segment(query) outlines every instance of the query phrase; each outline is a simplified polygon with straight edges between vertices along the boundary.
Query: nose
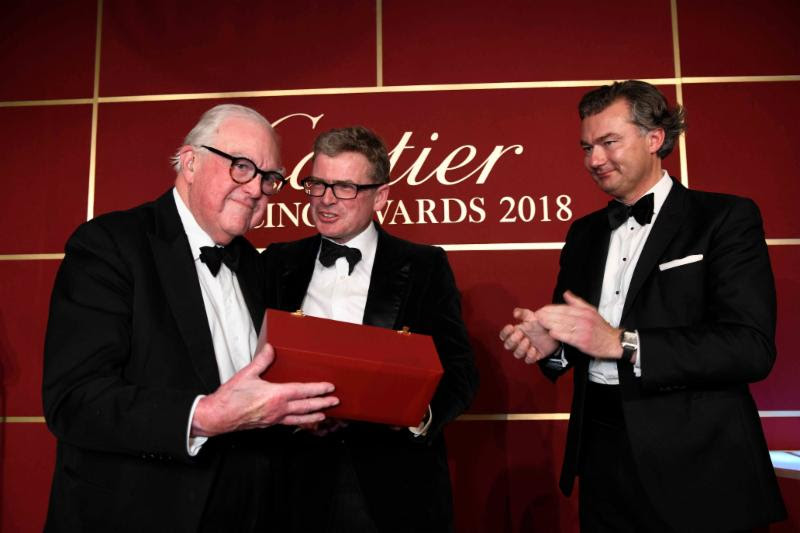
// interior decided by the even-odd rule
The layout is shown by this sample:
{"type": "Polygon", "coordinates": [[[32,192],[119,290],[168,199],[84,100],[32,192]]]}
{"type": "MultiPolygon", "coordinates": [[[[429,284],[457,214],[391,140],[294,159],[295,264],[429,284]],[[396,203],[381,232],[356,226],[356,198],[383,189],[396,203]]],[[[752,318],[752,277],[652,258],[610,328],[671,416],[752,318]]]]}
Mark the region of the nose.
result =
{"type": "Polygon", "coordinates": [[[326,187],[322,199],[323,203],[327,205],[331,205],[337,203],[338,200],[333,193],[333,187],[326,187]]]}
{"type": "Polygon", "coordinates": [[[261,176],[257,176],[246,183],[241,185],[242,189],[252,198],[258,199],[263,193],[262,189],[261,180],[262,182],[261,176]]]}
{"type": "Polygon", "coordinates": [[[592,147],[586,156],[586,161],[588,166],[592,168],[597,168],[603,165],[606,161],[605,152],[600,148],[596,147],[592,147]]]}

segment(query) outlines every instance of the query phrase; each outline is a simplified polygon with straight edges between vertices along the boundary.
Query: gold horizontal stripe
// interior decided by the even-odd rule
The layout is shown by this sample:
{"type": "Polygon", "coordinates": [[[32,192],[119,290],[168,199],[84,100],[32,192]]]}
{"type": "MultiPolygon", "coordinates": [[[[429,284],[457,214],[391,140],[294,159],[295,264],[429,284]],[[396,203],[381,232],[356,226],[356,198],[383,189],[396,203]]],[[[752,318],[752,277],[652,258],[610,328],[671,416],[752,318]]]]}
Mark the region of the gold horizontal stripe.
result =
{"type": "Polygon", "coordinates": [[[64,258],[64,253],[41,253],[39,254],[0,254],[0,261],[30,260],[60,260],[64,258]]]}
{"type": "MultiPolygon", "coordinates": [[[[465,414],[457,418],[458,421],[539,421],[568,420],[570,415],[567,413],[499,413],[495,414],[465,414]]],[[[800,411],[792,410],[778,410],[774,411],[759,411],[760,418],[796,418],[800,417],[800,411]]]]}
{"type": "Polygon", "coordinates": [[[78,99],[63,99],[41,100],[6,101],[4,102],[0,102],[0,108],[21,107],[51,106],[68,105],[76,105],[93,104],[93,98],[80,98],[78,99]]]}
{"type": "MultiPolygon", "coordinates": [[[[466,83],[442,84],[429,84],[382,86],[340,87],[274,90],[183,93],[98,97],[97,102],[102,103],[124,103],[215,99],[228,99],[262,97],[299,96],[362,94],[421,92],[436,92],[482,90],[594,87],[616,81],[609,79],[603,80],[562,80],[515,82],[466,83]]],[[[776,75],[772,76],[738,76],[663,78],[644,78],[643,80],[655,85],[674,85],[678,83],[697,84],[782,82],[800,81],[800,75],[776,75]]],[[[58,105],[90,104],[95,101],[91,98],[73,99],[29,100],[0,102],[0,107],[14,107],[58,105]]]]}
{"type": "Polygon", "coordinates": [[[447,251],[495,251],[518,250],[560,250],[564,244],[563,242],[540,242],[538,243],[491,243],[469,244],[443,244],[437,245],[447,251]]]}
{"type": "MultiPolygon", "coordinates": [[[[210,93],[159,94],[147,95],[136,95],[113,97],[98,97],[98,103],[116,103],[185,100],[208,99],[220,99],[266,97],[365,94],[400,93],[413,92],[435,92],[489,90],[518,89],[572,87],[593,87],[613,82],[615,80],[571,80],[567,81],[498,82],[478,83],[430,84],[384,86],[335,87],[321,88],[222,92],[210,93]]],[[[644,80],[656,85],[675,84],[675,78],[656,78],[644,80]]]]}
{"type": "MultiPolygon", "coordinates": [[[[479,421],[550,421],[569,420],[570,413],[496,413],[494,414],[467,414],[459,416],[457,420],[462,422],[479,421]]],[[[44,423],[45,419],[41,416],[11,416],[7,417],[0,417],[0,423],[44,423]]],[[[784,410],[786,411],[759,411],[759,415],[763,418],[793,418],[800,417],[800,411],[784,410]]]]}
{"type": "Polygon", "coordinates": [[[766,239],[767,245],[800,245],[800,239],[766,239]]]}
{"type": "MultiPolygon", "coordinates": [[[[457,252],[462,251],[488,251],[541,250],[560,250],[564,244],[563,242],[532,242],[528,243],[484,243],[462,244],[436,244],[447,251],[457,252]]],[[[0,254],[0,261],[7,260],[58,260],[63,259],[64,253],[42,253],[40,254],[0,254]]],[[[800,239],[766,239],[766,243],[771,246],[780,245],[800,245],[800,239]]],[[[257,248],[259,252],[263,251],[265,248],[257,248]]]]}
{"type": "Polygon", "coordinates": [[[569,420],[569,413],[500,413],[498,414],[468,414],[462,415],[457,418],[458,421],[536,421],[559,420],[569,420]]]}
{"type": "Polygon", "coordinates": [[[7,417],[0,417],[0,423],[45,423],[44,417],[40,416],[11,416],[7,417]]]}
{"type": "Polygon", "coordinates": [[[775,82],[787,82],[800,81],[800,75],[775,75],[773,76],[734,76],[712,77],[684,77],[680,80],[685,84],[698,84],[721,83],[752,83],[775,82]]]}

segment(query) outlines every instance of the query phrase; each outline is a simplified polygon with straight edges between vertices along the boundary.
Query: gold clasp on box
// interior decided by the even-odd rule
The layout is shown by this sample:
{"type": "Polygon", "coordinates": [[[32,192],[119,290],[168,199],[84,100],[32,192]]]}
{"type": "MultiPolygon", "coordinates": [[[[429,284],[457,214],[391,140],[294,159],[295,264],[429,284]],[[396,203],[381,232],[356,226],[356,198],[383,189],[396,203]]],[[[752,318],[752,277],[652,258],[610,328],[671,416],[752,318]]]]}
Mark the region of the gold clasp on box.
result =
{"type": "Polygon", "coordinates": [[[303,309],[299,309],[294,312],[291,313],[291,315],[299,317],[301,317],[305,316],[302,310],[303,309]]]}
{"type": "Polygon", "coordinates": [[[410,330],[408,326],[403,326],[402,330],[397,330],[398,335],[399,334],[406,335],[410,335],[410,330]]]}

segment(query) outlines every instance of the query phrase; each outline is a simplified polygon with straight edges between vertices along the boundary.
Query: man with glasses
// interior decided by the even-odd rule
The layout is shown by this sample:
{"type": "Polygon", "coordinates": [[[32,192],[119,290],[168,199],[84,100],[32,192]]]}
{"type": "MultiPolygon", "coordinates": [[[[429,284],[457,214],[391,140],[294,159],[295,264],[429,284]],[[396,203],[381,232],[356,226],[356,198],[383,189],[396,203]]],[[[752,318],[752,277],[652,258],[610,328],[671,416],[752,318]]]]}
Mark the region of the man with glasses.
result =
{"type": "Polygon", "coordinates": [[[70,238],[53,289],[45,348],[43,400],[47,424],[58,440],[56,462],[46,527],[48,531],[261,531],[275,525],[280,511],[268,504],[275,501],[275,456],[281,452],[282,432],[267,426],[315,423],[325,418],[320,411],[337,403],[329,383],[273,384],[258,378],[274,358],[270,345],[254,355],[256,332],[264,311],[263,271],[256,250],[241,236],[262,218],[269,196],[278,192],[284,181],[276,136],[268,122],[257,111],[237,105],[222,105],[205,112],[172,159],[177,175],[174,188],[153,202],[126,211],[105,214],[80,226],[70,238]]]}
{"type": "Polygon", "coordinates": [[[424,419],[417,428],[400,428],[377,424],[338,420],[307,427],[293,436],[291,470],[287,485],[293,499],[293,530],[298,531],[448,531],[452,529],[451,489],[442,428],[467,408],[475,393],[478,379],[473,354],[461,316],[460,297],[445,253],[440,248],[416,244],[393,237],[373,222],[373,214],[385,207],[389,191],[389,160],[385,146],[373,132],[358,126],[324,132],[315,142],[311,175],[301,182],[311,202],[311,212],[319,234],[303,240],[271,245],[264,254],[267,272],[268,306],[324,318],[396,329],[408,326],[411,331],[432,336],[445,372],[424,419]],[[317,509],[309,514],[300,501],[317,509]]]}

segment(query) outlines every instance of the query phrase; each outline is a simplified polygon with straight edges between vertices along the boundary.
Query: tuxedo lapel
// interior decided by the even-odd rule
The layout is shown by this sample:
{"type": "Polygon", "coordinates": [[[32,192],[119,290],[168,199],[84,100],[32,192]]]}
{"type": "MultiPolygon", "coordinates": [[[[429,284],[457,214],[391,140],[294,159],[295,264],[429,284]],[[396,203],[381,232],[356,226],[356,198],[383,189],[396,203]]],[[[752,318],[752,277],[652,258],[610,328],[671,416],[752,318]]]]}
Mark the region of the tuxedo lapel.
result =
{"type": "Polygon", "coordinates": [[[195,368],[206,390],[210,393],[219,387],[219,375],[200,286],[188,241],[180,221],[171,191],[156,201],[157,226],[153,234],[148,235],[153,256],[166,299],[195,368]]]}
{"type": "MultiPolygon", "coordinates": [[[[582,266],[571,279],[566,280],[567,284],[563,289],[569,289],[594,306],[598,306],[601,294],[606,262],[610,240],[611,231],[607,221],[605,210],[599,213],[597,222],[591,225],[581,241],[574,244],[577,256],[577,262],[571,258],[566,259],[572,264],[578,264],[582,266]]],[[[556,294],[555,299],[559,302],[563,301],[563,294],[556,294]]]]}
{"type": "Polygon", "coordinates": [[[258,293],[263,292],[264,274],[257,266],[261,263],[257,260],[250,260],[250,255],[253,251],[247,241],[242,237],[236,237],[229,246],[237,246],[240,251],[240,261],[236,276],[252,321],[257,334],[263,318],[264,308],[263,298],[259,298],[258,293]]]}
{"type": "Polygon", "coordinates": [[[315,263],[320,244],[321,238],[319,234],[301,242],[296,256],[286,263],[286,267],[280,274],[277,290],[277,308],[291,311],[300,310],[314,271],[315,263]]]}
{"type": "Polygon", "coordinates": [[[403,325],[396,324],[407,297],[411,276],[411,262],[409,257],[402,253],[402,248],[398,241],[386,233],[376,225],[378,232],[378,242],[370,280],[370,285],[364,312],[363,324],[387,328],[398,328],[403,325]]]}
{"type": "Polygon", "coordinates": [[[686,214],[686,189],[676,181],[673,181],[673,186],[664,203],[656,221],[646,241],[630,282],[621,318],[620,324],[624,324],[626,316],[646,279],[656,267],[658,261],[663,255],[664,251],[683,224],[686,214]]]}

